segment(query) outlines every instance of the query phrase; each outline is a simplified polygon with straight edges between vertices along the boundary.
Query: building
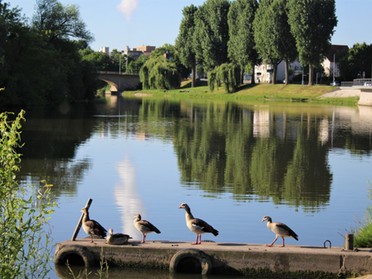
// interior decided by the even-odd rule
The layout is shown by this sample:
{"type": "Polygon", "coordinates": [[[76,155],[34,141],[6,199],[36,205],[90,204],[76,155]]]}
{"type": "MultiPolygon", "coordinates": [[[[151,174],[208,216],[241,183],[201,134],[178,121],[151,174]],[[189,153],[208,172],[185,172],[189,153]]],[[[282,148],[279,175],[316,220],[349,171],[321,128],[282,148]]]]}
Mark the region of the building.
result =
{"type": "MultiPolygon", "coordinates": [[[[347,45],[332,45],[329,51],[321,64],[324,69],[324,75],[330,77],[336,78],[340,76],[339,63],[337,57],[343,56],[347,54],[349,49],[347,45]]],[[[260,82],[267,83],[271,83],[272,81],[273,69],[272,65],[264,63],[255,67],[255,80],[258,84],[260,82]]],[[[289,64],[290,79],[303,73],[303,67],[297,59],[289,64]]],[[[277,81],[280,82],[284,81],[285,77],[285,64],[282,60],[277,67],[277,81]]]]}
{"type": "Polygon", "coordinates": [[[110,54],[109,47],[101,47],[99,50],[99,52],[105,53],[105,54],[109,56],[110,54]]]}
{"type": "Polygon", "coordinates": [[[332,45],[323,62],[322,63],[322,67],[323,65],[325,75],[334,79],[340,76],[340,72],[339,65],[337,62],[340,58],[346,56],[349,50],[348,46],[344,45],[332,45]]]}
{"type": "Polygon", "coordinates": [[[154,46],[141,46],[130,49],[128,45],[127,47],[124,48],[124,54],[133,58],[134,59],[138,58],[139,56],[143,54],[146,55],[150,55],[152,51],[153,51],[157,48],[154,46]]]}

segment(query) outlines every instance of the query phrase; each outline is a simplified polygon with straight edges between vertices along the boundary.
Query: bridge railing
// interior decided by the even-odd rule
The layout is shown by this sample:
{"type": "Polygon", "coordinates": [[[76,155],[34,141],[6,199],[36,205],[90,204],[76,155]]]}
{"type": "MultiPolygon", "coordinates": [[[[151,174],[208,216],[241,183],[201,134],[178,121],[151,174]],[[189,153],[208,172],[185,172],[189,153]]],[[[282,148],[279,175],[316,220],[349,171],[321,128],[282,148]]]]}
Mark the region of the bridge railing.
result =
{"type": "Polygon", "coordinates": [[[114,71],[97,71],[98,74],[102,74],[117,75],[129,75],[138,76],[138,74],[130,73],[125,73],[121,72],[121,73],[114,71]]]}
{"type": "Polygon", "coordinates": [[[353,86],[372,86],[372,78],[362,78],[358,79],[354,79],[353,82],[353,86]]]}

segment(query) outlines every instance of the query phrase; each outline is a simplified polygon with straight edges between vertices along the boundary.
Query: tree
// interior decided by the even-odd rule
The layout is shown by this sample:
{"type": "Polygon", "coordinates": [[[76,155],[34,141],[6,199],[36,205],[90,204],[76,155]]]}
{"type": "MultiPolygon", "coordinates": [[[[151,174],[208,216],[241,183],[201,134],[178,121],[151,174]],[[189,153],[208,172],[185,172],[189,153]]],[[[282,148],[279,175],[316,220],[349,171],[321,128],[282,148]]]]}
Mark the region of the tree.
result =
{"type": "Polygon", "coordinates": [[[196,83],[196,56],[194,36],[195,36],[195,14],[198,8],[194,5],[190,5],[183,9],[183,18],[180,25],[180,31],[176,40],[175,46],[179,56],[181,63],[186,67],[191,68],[192,78],[192,87],[195,87],[196,83]]]}
{"type": "Polygon", "coordinates": [[[273,76],[272,83],[276,84],[277,68],[278,64],[283,60],[285,61],[285,81],[287,85],[289,79],[288,68],[288,64],[296,58],[297,53],[294,39],[290,31],[285,5],[286,1],[280,0],[262,0],[259,5],[254,22],[254,36],[258,52],[263,60],[267,63],[272,64],[273,68],[273,76]]]}
{"type": "Polygon", "coordinates": [[[287,0],[288,20],[291,32],[295,39],[300,61],[302,65],[309,65],[309,80],[308,85],[313,85],[313,71],[314,65],[317,65],[325,55],[330,45],[330,39],[334,32],[334,29],[337,24],[337,18],[335,14],[335,0],[287,0]]]}
{"type": "Polygon", "coordinates": [[[195,14],[195,51],[197,60],[202,62],[205,69],[208,71],[221,64],[227,62],[228,58],[227,56],[228,30],[227,16],[230,4],[228,0],[208,0],[201,6],[200,6],[195,14]]]}
{"type": "MultiPolygon", "coordinates": [[[[243,81],[243,75],[245,67],[250,63],[253,70],[255,65],[257,56],[254,38],[253,27],[253,22],[258,5],[257,0],[237,0],[232,2],[229,10],[228,17],[229,36],[228,47],[228,56],[230,60],[239,65],[242,71],[241,82],[243,81]]],[[[254,83],[254,79],[252,74],[252,80],[254,83]]]]}
{"type": "Polygon", "coordinates": [[[345,58],[339,57],[341,59],[340,66],[341,73],[344,79],[348,80],[352,80],[356,78],[371,77],[372,63],[372,45],[368,45],[365,43],[360,44],[358,43],[353,45],[353,47],[349,51],[345,58]]]}
{"type": "Polygon", "coordinates": [[[180,84],[180,72],[178,66],[178,60],[175,53],[175,48],[170,45],[165,45],[162,47],[158,48],[152,52],[148,60],[145,62],[140,71],[140,80],[144,89],[161,89],[165,90],[179,88],[180,84]]]}
{"type": "Polygon", "coordinates": [[[56,0],[37,0],[37,10],[32,21],[32,25],[38,32],[44,36],[49,43],[50,43],[58,39],[62,40],[79,39],[84,40],[88,42],[92,40],[93,38],[89,31],[86,30],[85,24],[80,18],[78,7],[74,5],[68,5],[64,6],[56,0]]]}

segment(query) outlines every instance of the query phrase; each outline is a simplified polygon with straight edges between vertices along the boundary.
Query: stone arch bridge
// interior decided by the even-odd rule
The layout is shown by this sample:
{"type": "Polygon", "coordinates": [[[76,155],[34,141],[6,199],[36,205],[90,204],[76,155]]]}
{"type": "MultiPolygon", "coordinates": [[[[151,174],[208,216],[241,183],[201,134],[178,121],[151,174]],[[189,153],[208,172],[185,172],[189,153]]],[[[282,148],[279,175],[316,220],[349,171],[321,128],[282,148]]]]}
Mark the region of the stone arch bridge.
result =
{"type": "Polygon", "coordinates": [[[115,72],[105,71],[99,71],[98,74],[98,78],[103,81],[104,81],[110,85],[110,90],[111,94],[115,94],[129,89],[130,90],[138,89],[140,85],[139,75],[137,74],[131,74],[115,72]]]}

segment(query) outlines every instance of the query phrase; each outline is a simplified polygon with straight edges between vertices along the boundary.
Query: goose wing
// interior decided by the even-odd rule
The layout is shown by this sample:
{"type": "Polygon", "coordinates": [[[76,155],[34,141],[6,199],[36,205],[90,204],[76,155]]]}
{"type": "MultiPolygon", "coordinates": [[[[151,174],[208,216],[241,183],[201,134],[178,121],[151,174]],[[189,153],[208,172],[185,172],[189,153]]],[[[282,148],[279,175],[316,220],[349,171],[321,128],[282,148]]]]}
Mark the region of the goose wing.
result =
{"type": "Polygon", "coordinates": [[[297,240],[298,240],[298,235],[289,227],[285,224],[283,223],[277,223],[276,225],[280,230],[281,233],[285,235],[290,236],[297,240]]]}
{"type": "Polygon", "coordinates": [[[160,233],[161,233],[159,229],[156,227],[150,222],[146,220],[140,220],[138,223],[139,225],[143,227],[148,231],[153,231],[159,234],[160,233]]]}
{"type": "Polygon", "coordinates": [[[216,236],[218,235],[218,231],[215,229],[213,227],[203,220],[198,218],[194,218],[192,221],[192,225],[194,228],[199,230],[205,233],[211,233],[215,235],[216,236]]]}

